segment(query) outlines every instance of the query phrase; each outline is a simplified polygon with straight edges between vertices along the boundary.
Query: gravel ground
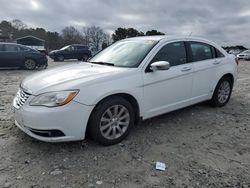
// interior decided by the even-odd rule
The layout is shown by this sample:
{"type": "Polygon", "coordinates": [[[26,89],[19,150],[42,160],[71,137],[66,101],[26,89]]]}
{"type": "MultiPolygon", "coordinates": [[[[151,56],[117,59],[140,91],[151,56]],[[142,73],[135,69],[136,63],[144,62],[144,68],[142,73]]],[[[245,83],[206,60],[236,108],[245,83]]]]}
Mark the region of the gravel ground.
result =
{"type": "MultiPolygon", "coordinates": [[[[239,68],[239,78],[233,92],[232,97],[228,105],[222,108],[212,108],[206,103],[196,105],[148,120],[134,127],[129,136],[121,143],[113,146],[103,147],[91,141],[62,143],[45,143],[33,139],[23,133],[15,127],[11,106],[12,100],[18,88],[19,82],[26,76],[37,71],[11,70],[0,70],[0,187],[44,187],[48,188],[61,187],[108,187],[197,187],[250,187],[250,62],[241,61],[239,68]],[[166,171],[155,171],[155,161],[160,161],[166,163],[166,171]]],[[[49,67],[76,62],[49,62],[49,67]]]]}

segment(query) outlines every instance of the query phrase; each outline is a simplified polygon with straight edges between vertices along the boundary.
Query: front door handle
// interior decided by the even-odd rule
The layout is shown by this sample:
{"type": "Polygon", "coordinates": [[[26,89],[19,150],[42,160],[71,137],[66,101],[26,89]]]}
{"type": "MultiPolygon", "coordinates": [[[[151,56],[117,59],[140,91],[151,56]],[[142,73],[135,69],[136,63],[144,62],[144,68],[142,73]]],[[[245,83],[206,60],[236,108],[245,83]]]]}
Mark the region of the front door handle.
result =
{"type": "Polygon", "coordinates": [[[189,71],[193,68],[189,67],[185,67],[180,71],[185,72],[189,71]]]}

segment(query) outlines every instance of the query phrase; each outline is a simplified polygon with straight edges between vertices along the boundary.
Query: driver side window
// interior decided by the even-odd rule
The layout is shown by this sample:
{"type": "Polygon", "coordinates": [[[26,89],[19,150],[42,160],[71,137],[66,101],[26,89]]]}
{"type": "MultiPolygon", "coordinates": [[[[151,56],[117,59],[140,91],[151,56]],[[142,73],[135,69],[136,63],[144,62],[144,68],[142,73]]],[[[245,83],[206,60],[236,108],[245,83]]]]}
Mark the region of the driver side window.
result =
{"type": "Polygon", "coordinates": [[[159,51],[152,60],[151,63],[159,61],[168,61],[170,64],[170,66],[175,66],[183,64],[185,64],[187,61],[185,46],[184,42],[172,42],[174,43],[170,43],[161,48],[159,51]]]}

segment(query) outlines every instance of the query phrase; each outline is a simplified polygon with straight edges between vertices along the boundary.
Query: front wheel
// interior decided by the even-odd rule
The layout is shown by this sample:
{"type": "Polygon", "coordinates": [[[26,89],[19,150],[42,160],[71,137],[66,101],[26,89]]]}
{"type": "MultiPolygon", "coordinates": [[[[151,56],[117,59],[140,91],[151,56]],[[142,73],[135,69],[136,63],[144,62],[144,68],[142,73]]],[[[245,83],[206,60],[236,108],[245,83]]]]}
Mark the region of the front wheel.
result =
{"type": "Polygon", "coordinates": [[[233,83],[232,83],[231,79],[227,77],[223,77],[218,83],[215,90],[212,98],[210,102],[212,106],[216,107],[220,107],[225,106],[228,102],[231,96],[232,88],[233,83]]]}
{"type": "Polygon", "coordinates": [[[32,59],[27,59],[24,61],[24,65],[23,65],[26,70],[34,70],[36,67],[36,62],[32,59]]]}
{"type": "Polygon", "coordinates": [[[89,124],[89,128],[91,136],[94,140],[103,145],[112,145],[118,143],[125,138],[128,134],[131,128],[134,124],[135,118],[134,111],[131,104],[123,98],[119,97],[115,97],[106,99],[99,104],[97,106],[92,113],[89,124]]]}

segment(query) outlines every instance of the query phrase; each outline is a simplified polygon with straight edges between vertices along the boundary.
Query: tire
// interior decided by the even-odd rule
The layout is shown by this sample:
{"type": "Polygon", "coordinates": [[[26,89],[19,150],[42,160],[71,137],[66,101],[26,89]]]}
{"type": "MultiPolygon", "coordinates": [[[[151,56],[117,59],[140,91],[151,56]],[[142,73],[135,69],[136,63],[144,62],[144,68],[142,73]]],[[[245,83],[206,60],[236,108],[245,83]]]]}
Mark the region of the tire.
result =
{"type": "Polygon", "coordinates": [[[64,61],[64,56],[63,55],[59,55],[56,57],[56,61],[64,61]]]}
{"type": "Polygon", "coordinates": [[[35,60],[31,59],[27,59],[25,60],[23,65],[24,69],[29,70],[34,70],[35,69],[37,65],[35,60]]]}
{"type": "Polygon", "coordinates": [[[135,114],[132,105],[128,101],[121,97],[113,97],[105,99],[98,104],[92,113],[89,121],[88,128],[91,138],[97,142],[102,145],[111,145],[116,144],[123,140],[127,136],[135,122],[135,114]]]}
{"type": "Polygon", "coordinates": [[[210,104],[214,107],[221,107],[225,106],[228,102],[231,96],[233,84],[230,78],[228,77],[222,77],[218,83],[215,89],[212,99],[210,100],[210,104]]]}
{"type": "Polygon", "coordinates": [[[46,63],[45,65],[44,63],[43,69],[47,69],[48,65],[48,63],[46,63]]]}
{"type": "Polygon", "coordinates": [[[89,56],[85,54],[84,54],[82,58],[82,61],[86,62],[89,58],[89,56]]]}

